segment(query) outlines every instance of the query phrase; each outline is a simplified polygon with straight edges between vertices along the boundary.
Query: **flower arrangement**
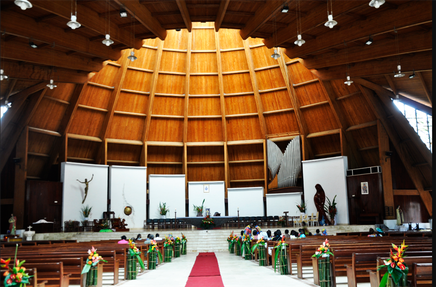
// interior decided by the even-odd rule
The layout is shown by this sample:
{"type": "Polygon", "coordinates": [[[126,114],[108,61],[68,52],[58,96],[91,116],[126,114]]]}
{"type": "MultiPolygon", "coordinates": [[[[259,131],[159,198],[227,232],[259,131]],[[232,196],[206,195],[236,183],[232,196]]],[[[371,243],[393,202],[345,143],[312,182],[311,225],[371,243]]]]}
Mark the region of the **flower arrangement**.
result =
{"type": "Polygon", "coordinates": [[[203,201],[201,205],[199,206],[193,205],[194,209],[194,211],[198,214],[202,214],[203,210],[204,203],[205,199],[203,199],[203,201]]]}
{"type": "Polygon", "coordinates": [[[180,257],[181,249],[180,251],[181,247],[181,241],[180,237],[175,237],[174,241],[175,245],[174,252],[175,250],[174,255],[175,258],[180,257]]]}
{"type": "Polygon", "coordinates": [[[336,204],[335,199],[337,195],[335,195],[332,202],[326,195],[327,203],[328,204],[324,205],[324,209],[326,213],[329,217],[333,225],[334,222],[334,218],[337,213],[337,206],[336,208],[337,202],[336,204]]]}
{"type": "Polygon", "coordinates": [[[186,255],[187,253],[186,245],[187,241],[187,239],[182,232],[181,245],[182,245],[181,252],[182,255],[186,255]]]}
{"type": "Polygon", "coordinates": [[[393,249],[398,252],[394,255],[391,248],[390,253],[390,259],[384,262],[386,264],[379,266],[378,270],[383,269],[381,268],[387,267],[388,272],[385,273],[380,283],[379,287],[384,287],[387,283],[390,277],[391,277],[395,285],[399,284],[403,286],[407,286],[407,276],[409,268],[404,262],[404,253],[409,245],[405,245],[404,239],[403,242],[399,247],[394,244],[392,244],[393,249]],[[403,283],[405,284],[401,284],[401,280],[403,283]]]}
{"type": "Polygon", "coordinates": [[[81,209],[81,214],[82,214],[84,218],[88,218],[91,212],[92,208],[93,207],[89,207],[89,205],[85,205],[87,206],[83,206],[81,209]]]}
{"type": "Polygon", "coordinates": [[[233,234],[233,230],[227,239],[228,242],[230,243],[233,239],[234,235],[233,234]]]}
{"type": "Polygon", "coordinates": [[[256,249],[258,249],[259,257],[259,266],[266,266],[266,243],[264,239],[262,238],[260,238],[257,242],[257,243],[253,245],[251,250],[252,254],[253,254],[256,249]]]}
{"type": "Polygon", "coordinates": [[[323,243],[317,250],[314,255],[311,256],[314,257],[318,258],[322,257],[326,257],[326,255],[330,255],[334,256],[332,252],[330,250],[330,245],[328,241],[328,239],[326,239],[323,243]]]}
{"type": "Polygon", "coordinates": [[[8,271],[4,272],[3,276],[5,276],[4,282],[4,286],[8,287],[9,286],[27,286],[25,285],[29,283],[29,278],[33,276],[33,275],[30,276],[25,272],[26,268],[21,266],[24,264],[25,260],[20,261],[16,259],[17,254],[18,244],[16,246],[15,256],[14,261],[15,265],[13,268],[9,267],[9,264],[11,260],[10,258],[6,260],[2,259],[0,259],[1,267],[2,268],[8,267],[8,271]]]}
{"type": "Polygon", "coordinates": [[[275,254],[275,260],[276,264],[274,266],[274,272],[276,272],[277,265],[279,268],[281,276],[282,275],[288,274],[287,250],[286,247],[289,244],[285,243],[285,238],[283,234],[282,237],[278,244],[274,247],[276,249],[275,254]]]}
{"type": "Polygon", "coordinates": [[[162,215],[166,215],[169,210],[167,207],[165,202],[163,203],[159,203],[159,214],[162,215]]]}
{"type": "Polygon", "coordinates": [[[285,226],[286,221],[285,217],[281,216],[280,216],[278,221],[278,225],[285,226]]]}
{"type": "Polygon", "coordinates": [[[155,240],[151,240],[147,253],[149,253],[148,268],[150,270],[155,269],[156,267],[157,255],[162,263],[162,255],[159,249],[155,240]]]}
{"type": "Polygon", "coordinates": [[[99,254],[98,256],[97,250],[92,246],[91,250],[87,250],[89,255],[86,261],[85,265],[82,270],[81,274],[87,273],[90,269],[92,267],[97,265],[100,261],[104,262],[108,262],[107,261],[103,259],[99,254]]]}
{"type": "Polygon", "coordinates": [[[203,218],[201,226],[206,229],[210,228],[211,227],[213,226],[211,225],[215,225],[214,220],[209,216],[211,215],[207,215],[207,216],[203,218]]]}
{"type": "MultiPolygon", "coordinates": [[[[136,246],[136,245],[130,238],[129,240],[129,255],[132,257],[136,257],[142,269],[145,270],[145,267],[143,262],[140,257],[141,252],[140,251],[136,246]]],[[[135,265],[135,270],[136,268],[136,263],[135,265]]]]}
{"type": "Polygon", "coordinates": [[[307,206],[303,200],[301,203],[301,204],[296,205],[299,210],[301,213],[305,213],[306,211],[307,206]]]}
{"type": "Polygon", "coordinates": [[[172,257],[172,253],[173,249],[172,246],[174,243],[169,236],[165,236],[164,247],[164,262],[171,262],[172,257]]]}
{"type": "Polygon", "coordinates": [[[235,235],[234,238],[234,243],[236,247],[236,251],[235,252],[236,256],[241,256],[242,254],[242,249],[241,251],[242,245],[242,238],[235,235]]]}
{"type": "Polygon", "coordinates": [[[251,252],[250,247],[251,243],[251,239],[250,235],[246,234],[245,233],[242,237],[242,246],[241,248],[244,256],[246,260],[250,260],[251,258],[251,252]]]}

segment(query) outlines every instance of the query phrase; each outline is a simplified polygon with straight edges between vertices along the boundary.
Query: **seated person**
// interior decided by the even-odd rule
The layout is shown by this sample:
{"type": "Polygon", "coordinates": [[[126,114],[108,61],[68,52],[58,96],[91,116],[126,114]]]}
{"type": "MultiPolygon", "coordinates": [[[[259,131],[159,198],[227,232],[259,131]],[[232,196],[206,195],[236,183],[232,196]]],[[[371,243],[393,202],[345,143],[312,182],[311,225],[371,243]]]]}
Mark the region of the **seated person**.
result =
{"type": "Polygon", "coordinates": [[[327,235],[327,233],[326,229],[322,229],[322,235],[325,236],[327,235]]]}
{"type": "Polygon", "coordinates": [[[129,242],[128,243],[127,238],[124,234],[122,237],[121,235],[121,240],[116,243],[120,244],[128,244],[129,242]]]}
{"type": "Polygon", "coordinates": [[[258,232],[255,228],[255,230],[253,230],[252,235],[253,235],[253,239],[256,240],[258,240],[258,232]]]}
{"type": "Polygon", "coordinates": [[[282,235],[280,230],[279,229],[274,232],[274,236],[272,240],[273,241],[280,241],[281,239],[281,235],[282,235]]]}
{"type": "Polygon", "coordinates": [[[267,233],[266,231],[268,238],[268,240],[271,240],[272,239],[272,235],[271,230],[267,230],[267,233]]]}
{"type": "Polygon", "coordinates": [[[266,241],[269,240],[268,235],[266,232],[262,231],[260,227],[258,226],[255,227],[258,233],[258,240],[262,238],[266,241]]]}
{"type": "Polygon", "coordinates": [[[316,233],[315,236],[321,236],[321,234],[319,229],[316,229],[316,233]]]}
{"type": "Polygon", "coordinates": [[[141,234],[138,234],[135,240],[137,241],[141,241],[142,239],[141,234]]]}
{"type": "Polygon", "coordinates": [[[287,228],[285,231],[284,237],[285,235],[285,240],[290,239],[290,236],[289,231],[287,228]]]}
{"type": "Polygon", "coordinates": [[[299,233],[297,231],[293,230],[291,230],[290,234],[292,235],[290,236],[298,237],[299,235],[299,233]]]}
{"type": "Polygon", "coordinates": [[[156,232],[155,239],[156,240],[162,240],[162,238],[158,236],[160,235],[157,233],[156,232]]]}
{"type": "Polygon", "coordinates": [[[220,213],[219,212],[215,212],[213,216],[220,216],[220,213]]]}

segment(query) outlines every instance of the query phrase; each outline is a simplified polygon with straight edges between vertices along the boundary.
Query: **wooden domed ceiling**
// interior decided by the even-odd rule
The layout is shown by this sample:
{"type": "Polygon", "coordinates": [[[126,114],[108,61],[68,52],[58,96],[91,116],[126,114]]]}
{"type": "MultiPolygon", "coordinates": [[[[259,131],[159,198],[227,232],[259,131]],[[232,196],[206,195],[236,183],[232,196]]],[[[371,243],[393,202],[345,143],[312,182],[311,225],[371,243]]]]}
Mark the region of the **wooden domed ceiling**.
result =
{"type": "Polygon", "coordinates": [[[67,161],[107,164],[148,166],[148,174],[170,173],[186,173],[188,181],[224,180],[227,187],[268,186],[264,139],[270,139],[282,146],[297,135],[302,135],[303,160],[347,154],[350,168],[379,165],[386,157],[384,152],[393,149],[397,151],[408,175],[424,201],[430,197],[432,164],[431,154],[405,119],[391,103],[397,93],[403,101],[431,114],[431,38],[432,28],[431,1],[387,1],[380,9],[371,8],[366,1],[333,1],[333,13],[339,25],[332,29],[325,28],[326,14],[326,1],[301,1],[301,25],[306,44],[300,47],[295,46],[296,32],[295,1],[182,1],[118,0],[106,2],[78,0],[78,21],[84,26],[73,31],[65,25],[71,14],[71,1],[31,1],[34,8],[22,11],[10,1],[2,1],[1,12],[2,38],[1,66],[10,79],[1,83],[1,98],[12,102],[12,107],[2,119],[1,147],[5,154],[0,160],[0,168],[18,154],[25,155],[27,168],[24,176],[28,179],[48,179],[52,165],[67,161]],[[392,77],[399,59],[407,77],[414,70],[417,75],[414,79],[392,77]],[[115,42],[110,48],[101,44],[110,14],[110,32],[115,42]],[[136,18],[120,18],[118,13],[121,6],[136,18]],[[347,70],[355,82],[351,86],[343,85],[347,70]],[[51,76],[58,87],[50,91],[46,86],[51,76]],[[271,58],[274,45],[279,47],[280,59],[271,58]],[[132,62],[127,59],[133,45],[137,60],[132,62]],[[279,12],[284,2],[289,3],[290,13],[279,12]],[[371,33],[375,42],[369,46],[364,44],[371,33]],[[30,40],[40,47],[34,50],[27,45],[30,40]]]}

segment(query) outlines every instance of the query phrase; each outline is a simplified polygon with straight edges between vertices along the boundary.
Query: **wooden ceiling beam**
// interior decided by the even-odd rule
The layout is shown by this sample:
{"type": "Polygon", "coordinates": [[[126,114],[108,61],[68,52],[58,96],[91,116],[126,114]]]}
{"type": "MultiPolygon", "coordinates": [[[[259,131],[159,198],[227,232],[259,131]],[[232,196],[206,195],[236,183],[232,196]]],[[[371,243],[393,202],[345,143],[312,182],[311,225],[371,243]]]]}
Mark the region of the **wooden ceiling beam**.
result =
{"type": "Polygon", "coordinates": [[[229,4],[230,0],[223,0],[225,1],[221,1],[218,11],[217,16],[215,20],[215,31],[218,32],[221,26],[223,20],[226,14],[227,8],[229,4]]]}
{"type": "Polygon", "coordinates": [[[161,17],[176,16],[180,16],[180,10],[175,10],[173,11],[166,11],[152,12],[151,15],[153,17],[161,17]]]}
{"type": "MultiPolygon", "coordinates": [[[[104,29],[107,25],[107,21],[105,17],[100,17],[98,13],[84,5],[80,5],[80,0],[77,6],[77,21],[81,23],[81,25],[99,34],[104,35],[108,32],[104,29]]],[[[70,1],[50,1],[41,0],[37,1],[32,1],[32,5],[45,11],[52,13],[61,17],[68,21],[70,20],[71,14],[71,5],[70,1]]],[[[132,46],[132,41],[130,33],[123,29],[120,29],[114,22],[110,22],[110,31],[111,39],[117,42],[120,42],[128,46],[132,46]]],[[[142,45],[142,41],[139,39],[135,39],[133,45],[135,49],[139,49],[142,45]]]]}
{"type": "MultiPolygon", "coordinates": [[[[161,25],[159,21],[158,22],[156,18],[152,17],[151,12],[143,5],[137,0],[113,0],[120,5],[123,5],[129,14],[134,16],[144,27],[162,40],[166,39],[167,32],[161,25]]],[[[135,46],[134,49],[139,49],[142,45],[142,40],[141,45],[135,46]]],[[[127,45],[130,46],[130,44],[127,45]]]]}
{"type": "MultiPolygon", "coordinates": [[[[256,11],[254,16],[249,19],[246,23],[245,28],[241,29],[240,34],[243,40],[245,40],[252,35],[264,24],[273,17],[276,13],[280,11],[284,4],[290,2],[290,0],[280,1],[272,0],[262,6],[256,11]]],[[[273,47],[268,47],[271,48],[273,47]]]]}
{"type": "Polygon", "coordinates": [[[190,33],[192,29],[192,22],[190,16],[189,11],[187,7],[186,2],[185,0],[176,0],[177,6],[178,6],[182,17],[185,24],[186,28],[190,33]]]}
{"type": "MultiPolygon", "coordinates": [[[[418,31],[420,32],[413,32],[401,35],[399,35],[400,42],[399,48],[397,47],[395,39],[383,39],[379,41],[375,41],[370,45],[345,48],[344,44],[342,44],[340,52],[336,51],[336,53],[324,53],[316,56],[310,59],[304,59],[302,63],[309,69],[317,69],[321,68],[341,65],[378,59],[395,56],[432,50],[432,32],[418,31]]],[[[340,49],[340,46],[335,47],[340,49]]],[[[364,38],[367,39],[368,35],[364,38]]]]}
{"type": "MultiPolygon", "coordinates": [[[[105,46],[101,43],[92,42],[87,38],[75,33],[67,33],[61,28],[45,23],[39,23],[24,14],[11,11],[3,14],[2,15],[1,25],[6,34],[9,34],[25,38],[31,38],[35,41],[42,42],[48,44],[56,43],[56,46],[74,51],[78,53],[82,53],[94,57],[98,57],[104,59],[118,60],[121,55],[121,51],[117,51],[105,46]]],[[[40,44],[38,49],[41,48],[40,44]]]]}
{"type": "Polygon", "coordinates": [[[432,105],[432,95],[428,88],[428,86],[426,84],[421,72],[416,72],[416,76],[417,75],[420,82],[424,90],[426,96],[430,104],[431,107],[432,105]]]}
{"type": "MultiPolygon", "coordinates": [[[[393,74],[396,70],[398,62],[398,57],[391,57],[350,64],[349,73],[351,77],[360,77],[375,76],[379,75],[382,76],[386,74],[393,74]]],[[[412,72],[413,68],[415,72],[424,71],[432,71],[432,51],[426,51],[428,52],[423,52],[404,55],[401,58],[402,72],[412,72]]],[[[321,69],[311,69],[312,72],[318,77],[324,80],[339,79],[345,79],[347,70],[346,66],[335,66],[321,69]]]]}
{"type": "Polygon", "coordinates": [[[88,58],[72,56],[73,55],[68,56],[64,53],[51,49],[34,49],[27,45],[23,45],[22,43],[14,42],[8,42],[2,52],[2,58],[11,60],[29,62],[27,63],[39,64],[69,69],[87,71],[99,71],[104,65],[100,62],[95,62],[88,58]]]}
{"type": "MultiPolygon", "coordinates": [[[[286,50],[286,55],[291,58],[299,57],[321,51],[333,46],[341,45],[345,42],[355,41],[368,36],[369,34],[376,35],[389,32],[395,29],[410,27],[432,21],[432,1],[414,1],[404,3],[394,10],[387,10],[374,13],[364,21],[356,21],[340,29],[332,29],[332,31],[327,32],[322,35],[318,36],[316,42],[304,45],[300,47],[296,46],[286,50]]],[[[280,30],[283,32],[276,37],[280,39],[286,34],[285,40],[288,41],[290,35],[295,35],[294,33],[290,34],[289,31],[280,30]]],[[[274,42],[270,41],[264,41],[270,49],[274,42]]],[[[353,3],[357,1],[347,1],[342,4],[343,7],[349,2],[353,3]]],[[[277,43],[281,43],[279,39],[277,43]]]]}

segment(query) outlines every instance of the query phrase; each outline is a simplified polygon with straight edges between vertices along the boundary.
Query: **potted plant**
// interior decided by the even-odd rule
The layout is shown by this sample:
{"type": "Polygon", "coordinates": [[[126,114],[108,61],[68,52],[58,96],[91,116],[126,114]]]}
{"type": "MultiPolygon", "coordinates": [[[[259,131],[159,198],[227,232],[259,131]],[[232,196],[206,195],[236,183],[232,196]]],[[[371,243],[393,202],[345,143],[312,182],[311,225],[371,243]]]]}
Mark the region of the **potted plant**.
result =
{"type": "Polygon", "coordinates": [[[307,206],[306,205],[304,201],[302,201],[301,204],[298,204],[297,207],[299,209],[300,213],[305,214],[307,206]]]}
{"type": "Polygon", "coordinates": [[[88,221],[92,208],[93,207],[89,207],[89,205],[88,205],[81,207],[81,213],[83,216],[85,221],[88,221]]]}
{"type": "Polygon", "coordinates": [[[170,211],[169,210],[167,207],[165,202],[163,203],[159,203],[159,213],[161,216],[161,218],[166,218],[166,214],[170,211]]]}
{"type": "Polygon", "coordinates": [[[324,209],[326,213],[329,217],[332,224],[333,225],[335,225],[335,217],[337,213],[337,206],[336,208],[337,202],[336,204],[335,199],[337,195],[335,195],[332,202],[326,195],[327,203],[328,204],[324,205],[324,209]]]}
{"type": "Polygon", "coordinates": [[[201,217],[203,212],[203,208],[205,199],[204,198],[201,206],[192,205],[194,206],[194,211],[198,214],[196,215],[201,217]]]}

